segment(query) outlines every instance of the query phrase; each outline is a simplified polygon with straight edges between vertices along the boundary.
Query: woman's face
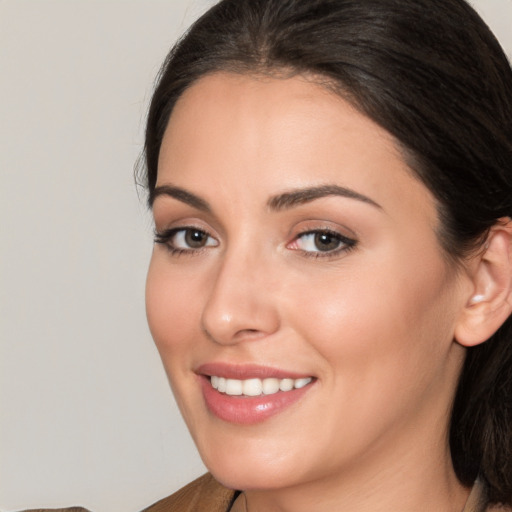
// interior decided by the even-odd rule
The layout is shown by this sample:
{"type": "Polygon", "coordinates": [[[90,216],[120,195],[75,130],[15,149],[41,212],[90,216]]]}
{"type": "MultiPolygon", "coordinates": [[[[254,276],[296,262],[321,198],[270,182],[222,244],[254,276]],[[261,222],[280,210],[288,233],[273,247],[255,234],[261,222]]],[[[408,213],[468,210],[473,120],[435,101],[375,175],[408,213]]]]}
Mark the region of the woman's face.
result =
{"type": "Polygon", "coordinates": [[[446,433],[452,396],[465,353],[453,340],[453,333],[468,292],[463,280],[447,264],[435,234],[438,224],[434,201],[427,188],[412,176],[390,135],[339,97],[305,78],[273,79],[217,73],[199,80],[179,99],[166,130],[160,154],[154,213],[157,236],[147,282],[147,311],[150,327],[180,408],[205,463],[222,483],[238,489],[269,489],[354,475],[364,467],[365,474],[407,467],[407,463],[447,453],[446,433]]]}

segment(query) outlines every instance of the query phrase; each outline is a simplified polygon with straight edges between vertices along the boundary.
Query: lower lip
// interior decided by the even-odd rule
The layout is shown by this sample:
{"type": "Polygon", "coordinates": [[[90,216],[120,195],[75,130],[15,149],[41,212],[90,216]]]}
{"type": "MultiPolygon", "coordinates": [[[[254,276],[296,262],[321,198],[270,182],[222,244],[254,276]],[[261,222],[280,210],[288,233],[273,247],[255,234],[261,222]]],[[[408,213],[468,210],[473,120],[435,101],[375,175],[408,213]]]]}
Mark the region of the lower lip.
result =
{"type": "Polygon", "coordinates": [[[220,419],[230,423],[245,425],[256,424],[264,421],[271,417],[280,413],[301,399],[303,395],[310,390],[311,384],[306,385],[305,387],[284,392],[279,392],[269,395],[262,395],[255,397],[237,396],[233,396],[218,392],[211,386],[209,377],[201,376],[201,382],[203,395],[207,406],[210,412],[220,419]]]}

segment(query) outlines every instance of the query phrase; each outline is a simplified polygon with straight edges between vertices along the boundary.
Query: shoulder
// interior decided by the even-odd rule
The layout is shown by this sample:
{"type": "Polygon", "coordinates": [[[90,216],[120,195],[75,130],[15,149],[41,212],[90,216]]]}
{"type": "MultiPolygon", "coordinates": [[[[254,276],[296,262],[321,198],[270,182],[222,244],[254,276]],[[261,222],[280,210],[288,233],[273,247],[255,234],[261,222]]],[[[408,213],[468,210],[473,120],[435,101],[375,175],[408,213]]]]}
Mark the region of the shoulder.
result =
{"type": "Polygon", "coordinates": [[[88,510],[82,507],[68,507],[70,508],[49,509],[35,509],[25,510],[21,512],[89,512],[88,510]]]}
{"type": "MultiPolygon", "coordinates": [[[[211,474],[206,474],[182,488],[172,495],[157,502],[141,512],[228,512],[233,502],[237,495],[237,492],[226,488],[216,481],[211,474]]],[[[71,508],[49,509],[36,509],[26,510],[23,512],[90,512],[86,509],[81,507],[69,507],[71,508]]]]}
{"type": "Polygon", "coordinates": [[[231,506],[236,496],[237,492],[226,488],[216,481],[211,474],[208,473],[190,483],[170,496],[161,500],[142,511],[143,512],[227,512],[231,506]]]}

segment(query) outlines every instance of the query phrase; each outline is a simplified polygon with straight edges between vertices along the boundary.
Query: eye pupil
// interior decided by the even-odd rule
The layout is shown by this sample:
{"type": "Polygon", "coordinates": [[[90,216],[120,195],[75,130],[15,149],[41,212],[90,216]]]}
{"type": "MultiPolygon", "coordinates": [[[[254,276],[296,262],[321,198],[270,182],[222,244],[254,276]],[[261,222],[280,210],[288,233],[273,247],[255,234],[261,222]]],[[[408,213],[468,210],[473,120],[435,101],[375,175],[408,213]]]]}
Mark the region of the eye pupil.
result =
{"type": "Polygon", "coordinates": [[[334,236],[328,233],[315,233],[315,245],[319,251],[329,251],[339,248],[340,241],[334,236]]]}
{"type": "Polygon", "coordinates": [[[185,232],[185,240],[188,246],[192,248],[199,248],[205,245],[207,239],[207,235],[203,232],[199,230],[190,229],[185,232]]]}

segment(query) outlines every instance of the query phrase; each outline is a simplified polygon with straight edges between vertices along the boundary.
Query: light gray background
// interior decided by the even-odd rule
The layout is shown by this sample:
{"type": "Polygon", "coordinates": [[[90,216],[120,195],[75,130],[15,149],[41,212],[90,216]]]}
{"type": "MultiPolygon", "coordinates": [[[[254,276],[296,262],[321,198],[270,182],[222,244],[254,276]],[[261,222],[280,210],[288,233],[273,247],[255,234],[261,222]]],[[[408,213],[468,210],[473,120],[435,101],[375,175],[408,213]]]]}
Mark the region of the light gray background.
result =
{"type": "MultiPolygon", "coordinates": [[[[0,0],[0,246],[0,511],[37,507],[55,507],[78,504],[97,512],[135,512],[166,495],[204,471],[177,410],[146,325],[144,309],[144,279],[151,248],[151,220],[133,185],[132,167],[141,149],[144,118],[154,77],[170,45],[213,0],[109,0],[0,0]]],[[[474,4],[493,28],[510,56],[512,52],[512,0],[474,0],[474,4]]]]}

